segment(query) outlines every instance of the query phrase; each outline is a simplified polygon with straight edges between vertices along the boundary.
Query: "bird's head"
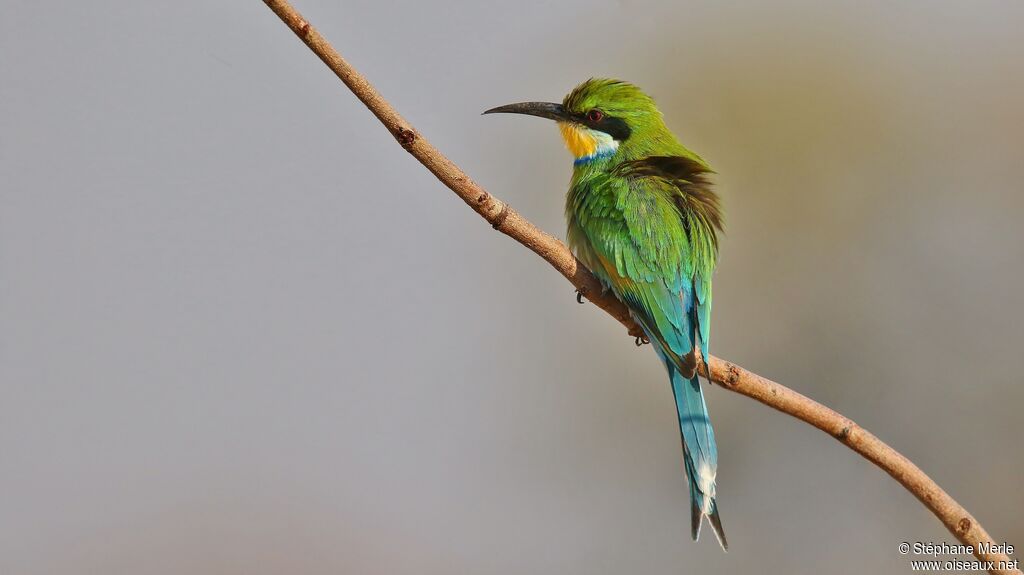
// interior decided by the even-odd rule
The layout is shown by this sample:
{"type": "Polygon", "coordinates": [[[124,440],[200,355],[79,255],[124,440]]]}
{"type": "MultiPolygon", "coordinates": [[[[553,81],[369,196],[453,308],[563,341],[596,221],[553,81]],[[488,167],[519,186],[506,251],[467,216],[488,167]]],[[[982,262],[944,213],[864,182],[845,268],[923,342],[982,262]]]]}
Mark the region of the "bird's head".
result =
{"type": "Polygon", "coordinates": [[[660,143],[671,145],[675,140],[665,127],[661,114],[650,97],[632,84],[618,80],[592,78],[575,87],[563,100],[561,104],[541,102],[527,102],[505,105],[485,111],[484,114],[497,113],[513,113],[531,115],[555,120],[558,124],[567,147],[575,156],[577,164],[585,164],[591,161],[632,154],[622,154],[630,149],[640,152],[660,143]]]}

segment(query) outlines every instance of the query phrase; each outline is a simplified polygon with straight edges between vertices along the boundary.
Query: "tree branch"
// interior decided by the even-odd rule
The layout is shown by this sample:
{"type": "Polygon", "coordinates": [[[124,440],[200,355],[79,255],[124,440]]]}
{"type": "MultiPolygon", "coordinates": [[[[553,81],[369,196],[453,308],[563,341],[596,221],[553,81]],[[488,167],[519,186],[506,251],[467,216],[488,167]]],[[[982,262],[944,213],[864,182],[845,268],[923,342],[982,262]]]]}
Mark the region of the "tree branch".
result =
{"type": "MultiPolygon", "coordinates": [[[[519,242],[544,259],[566,278],[589,300],[624,325],[631,336],[642,336],[641,332],[624,305],[604,290],[596,277],[578,261],[561,241],[541,230],[515,212],[508,204],[493,196],[473,181],[449,159],[433,146],[388,104],[366,79],[357,71],[285,0],[264,0],[267,5],[338,77],[393,135],[400,145],[497,230],[519,242]]],[[[999,552],[981,552],[978,543],[993,544],[997,543],[971,515],[912,462],[853,421],[806,396],[724,360],[711,357],[710,380],[729,390],[745,395],[822,430],[885,471],[921,501],[959,541],[973,548],[978,559],[995,563],[990,573],[1022,575],[1020,570],[998,566],[1011,564],[1007,555],[999,552]]],[[[701,375],[708,374],[702,365],[701,375]]]]}

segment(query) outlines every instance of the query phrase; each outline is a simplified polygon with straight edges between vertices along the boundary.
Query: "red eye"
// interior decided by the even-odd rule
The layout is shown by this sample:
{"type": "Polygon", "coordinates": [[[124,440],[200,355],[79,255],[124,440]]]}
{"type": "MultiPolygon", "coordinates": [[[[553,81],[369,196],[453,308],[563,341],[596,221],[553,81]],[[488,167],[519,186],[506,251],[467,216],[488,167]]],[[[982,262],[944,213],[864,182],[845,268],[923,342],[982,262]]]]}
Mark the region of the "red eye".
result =
{"type": "Polygon", "coordinates": [[[592,109],[587,113],[587,117],[589,121],[596,122],[600,122],[604,117],[604,113],[597,109],[592,109]]]}

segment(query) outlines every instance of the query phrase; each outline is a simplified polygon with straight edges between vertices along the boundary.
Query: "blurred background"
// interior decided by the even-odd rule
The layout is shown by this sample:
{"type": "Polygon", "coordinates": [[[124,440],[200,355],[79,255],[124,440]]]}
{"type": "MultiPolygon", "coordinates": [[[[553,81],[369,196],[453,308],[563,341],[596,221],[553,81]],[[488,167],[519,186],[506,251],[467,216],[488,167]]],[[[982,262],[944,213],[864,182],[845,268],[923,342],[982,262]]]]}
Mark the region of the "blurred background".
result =
{"type": "MultiPolygon", "coordinates": [[[[811,427],[718,387],[707,392],[720,446],[719,495],[731,549],[724,555],[709,535],[694,545],[674,409],[667,381],[650,347],[636,348],[620,326],[592,305],[577,306],[572,287],[535,255],[494,231],[398,147],[386,131],[262,3],[3,2],[0,36],[0,572],[9,575],[87,574],[810,573],[908,573],[900,541],[954,542],[939,522],[890,477],[811,427]]],[[[485,108],[520,100],[555,100],[590,75],[622,77],[651,92],[679,137],[713,164],[729,221],[717,275],[712,351],[838,409],[914,460],[998,538],[1024,547],[1021,347],[1024,342],[1024,43],[1021,2],[416,2],[302,0],[296,6],[415,126],[488,189],[546,230],[563,235],[563,199],[572,165],[554,126],[531,118],[479,116],[485,108]]]]}

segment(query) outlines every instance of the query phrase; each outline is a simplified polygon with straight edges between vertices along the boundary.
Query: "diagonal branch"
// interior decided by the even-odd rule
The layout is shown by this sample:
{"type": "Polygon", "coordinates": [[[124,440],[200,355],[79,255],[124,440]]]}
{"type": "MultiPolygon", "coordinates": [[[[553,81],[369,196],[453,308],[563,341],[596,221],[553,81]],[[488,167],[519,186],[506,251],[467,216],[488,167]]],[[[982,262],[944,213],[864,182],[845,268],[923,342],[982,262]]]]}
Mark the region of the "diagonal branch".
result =
{"type": "MultiPolygon", "coordinates": [[[[263,0],[338,77],[393,135],[400,145],[497,230],[517,241],[547,261],[593,303],[623,324],[633,337],[643,335],[623,304],[604,291],[595,276],[577,260],[563,243],[523,218],[506,203],[493,196],[477,184],[410,125],[373,87],[366,78],[357,71],[285,0],[263,0]]],[[[710,380],[729,390],[745,395],[822,430],[888,473],[923,503],[961,543],[971,546],[977,559],[994,563],[989,573],[1022,575],[1007,555],[995,550],[983,551],[978,544],[992,545],[997,543],[971,515],[912,462],[853,421],[810,398],[725,360],[711,357],[710,380]]]]}

